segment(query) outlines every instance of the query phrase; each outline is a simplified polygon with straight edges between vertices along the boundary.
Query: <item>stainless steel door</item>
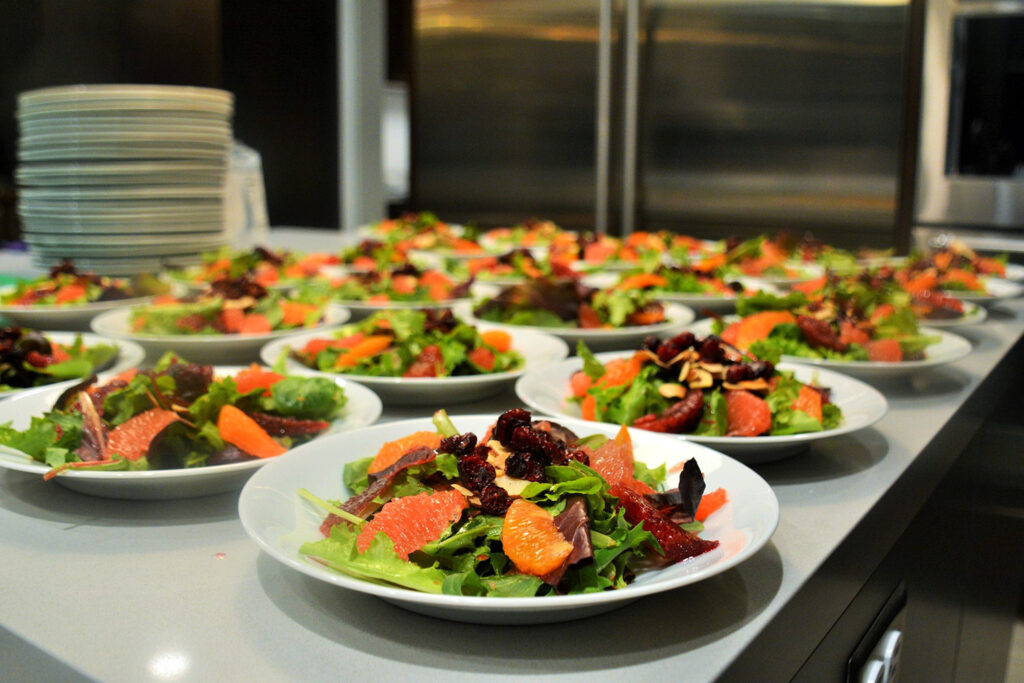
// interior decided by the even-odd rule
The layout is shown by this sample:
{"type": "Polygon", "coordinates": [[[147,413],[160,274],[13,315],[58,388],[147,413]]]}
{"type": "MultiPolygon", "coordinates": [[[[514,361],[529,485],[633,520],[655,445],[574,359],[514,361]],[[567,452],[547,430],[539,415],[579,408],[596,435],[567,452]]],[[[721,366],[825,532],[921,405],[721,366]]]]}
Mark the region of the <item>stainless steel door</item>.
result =
{"type": "Polygon", "coordinates": [[[420,2],[416,4],[412,101],[412,201],[415,206],[435,211],[449,220],[474,220],[484,224],[499,224],[536,216],[550,218],[570,227],[593,228],[596,222],[598,54],[601,3],[596,0],[551,1],[547,0],[467,0],[441,3],[420,2]]]}
{"type": "Polygon", "coordinates": [[[673,228],[717,235],[779,229],[812,230],[820,237],[838,243],[893,244],[909,5],[904,2],[722,2],[679,0],[648,0],[641,49],[640,182],[637,223],[647,228],[673,228]]]}

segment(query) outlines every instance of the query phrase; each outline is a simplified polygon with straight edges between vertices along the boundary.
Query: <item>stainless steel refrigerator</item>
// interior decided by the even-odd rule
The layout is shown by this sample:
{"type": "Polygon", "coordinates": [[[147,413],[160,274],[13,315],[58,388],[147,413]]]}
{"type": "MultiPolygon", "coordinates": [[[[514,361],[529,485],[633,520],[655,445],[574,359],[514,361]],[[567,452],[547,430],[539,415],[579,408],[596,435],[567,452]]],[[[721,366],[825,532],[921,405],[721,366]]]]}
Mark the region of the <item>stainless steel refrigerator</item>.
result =
{"type": "Polygon", "coordinates": [[[414,4],[411,92],[411,204],[451,219],[496,226],[531,217],[553,218],[567,227],[619,231],[663,229],[708,236],[743,235],[772,230],[809,231],[838,244],[893,244],[896,233],[907,98],[910,2],[749,2],[646,0],[417,0],[414,4]]]}

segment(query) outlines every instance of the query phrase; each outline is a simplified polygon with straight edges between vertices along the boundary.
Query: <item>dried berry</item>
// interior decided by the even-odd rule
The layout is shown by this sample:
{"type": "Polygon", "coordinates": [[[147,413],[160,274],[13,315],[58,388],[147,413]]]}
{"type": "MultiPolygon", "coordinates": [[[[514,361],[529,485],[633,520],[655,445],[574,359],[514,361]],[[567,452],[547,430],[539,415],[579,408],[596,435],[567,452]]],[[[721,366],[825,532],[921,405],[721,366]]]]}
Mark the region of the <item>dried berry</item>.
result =
{"type": "Polygon", "coordinates": [[[493,482],[495,477],[495,469],[491,464],[476,456],[469,456],[458,460],[458,470],[461,483],[469,490],[478,493],[493,482]]]}
{"type": "Polygon", "coordinates": [[[670,340],[665,342],[658,348],[657,353],[659,360],[663,363],[668,363],[674,359],[683,349],[679,346],[675,344],[673,340],[670,340]]]}
{"type": "Polygon", "coordinates": [[[735,383],[741,382],[750,379],[752,375],[751,368],[745,364],[736,364],[726,368],[724,378],[726,382],[735,383]]]}
{"type": "Polygon", "coordinates": [[[527,452],[516,452],[509,456],[505,462],[505,470],[508,475],[515,478],[524,479],[532,481],[541,482],[546,479],[544,469],[546,465],[545,458],[539,455],[527,452]]]}
{"type": "Polygon", "coordinates": [[[517,451],[526,451],[543,456],[550,462],[558,464],[564,462],[566,446],[564,442],[556,440],[549,433],[538,430],[528,426],[518,426],[513,431],[511,437],[506,445],[509,449],[517,451]]]}
{"type": "Polygon", "coordinates": [[[566,460],[575,460],[585,465],[589,466],[590,462],[589,456],[587,452],[581,449],[571,449],[566,454],[566,460]]]}
{"type": "Polygon", "coordinates": [[[699,352],[701,360],[711,362],[721,362],[725,356],[725,351],[717,337],[709,336],[700,343],[699,352]]]}
{"type": "Polygon", "coordinates": [[[684,331],[673,337],[670,341],[681,349],[687,349],[693,347],[696,339],[693,333],[688,331],[684,331]]]}
{"type": "Polygon", "coordinates": [[[651,351],[656,353],[663,340],[653,335],[645,338],[641,344],[641,350],[651,351]]]}
{"type": "Polygon", "coordinates": [[[769,361],[754,361],[748,364],[751,374],[753,378],[760,378],[769,379],[774,373],[775,369],[773,364],[769,361]]]}
{"type": "Polygon", "coordinates": [[[503,515],[511,505],[512,500],[506,491],[500,487],[494,484],[489,484],[478,494],[481,502],[480,508],[486,513],[493,515],[503,515]]]}
{"type": "MultiPolygon", "coordinates": [[[[474,452],[476,445],[477,438],[474,433],[468,432],[467,433],[448,437],[442,440],[437,452],[447,453],[461,457],[467,456],[474,452]]],[[[487,458],[485,453],[484,458],[487,458]]]]}
{"type": "Polygon", "coordinates": [[[529,426],[531,421],[531,416],[529,412],[523,409],[512,409],[505,412],[498,418],[493,431],[493,437],[507,447],[513,432],[517,427],[524,426],[529,426]]]}

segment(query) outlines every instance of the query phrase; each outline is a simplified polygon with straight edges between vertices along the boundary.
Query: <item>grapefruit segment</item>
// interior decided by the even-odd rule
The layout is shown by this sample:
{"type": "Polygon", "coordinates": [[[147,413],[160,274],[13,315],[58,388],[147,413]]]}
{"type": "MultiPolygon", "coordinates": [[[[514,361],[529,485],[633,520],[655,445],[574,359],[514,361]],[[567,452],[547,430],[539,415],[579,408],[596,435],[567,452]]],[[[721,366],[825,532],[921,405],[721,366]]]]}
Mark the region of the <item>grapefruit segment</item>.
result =
{"type": "Polygon", "coordinates": [[[110,459],[115,453],[131,461],[136,461],[147,453],[153,438],[169,424],[179,419],[175,412],[154,408],[137,415],[127,420],[116,427],[110,432],[104,452],[104,459],[110,459]]]}
{"type": "Polygon", "coordinates": [[[756,436],[768,431],[771,426],[771,410],[766,401],[747,391],[741,390],[725,391],[728,419],[727,436],[756,436]]]}
{"type": "Polygon", "coordinates": [[[366,552],[377,533],[383,533],[392,540],[397,555],[407,561],[410,554],[427,543],[438,539],[451,523],[458,520],[467,505],[465,497],[455,489],[394,498],[383,506],[371,520],[364,525],[356,541],[359,552],[366,552]]]}
{"type": "Polygon", "coordinates": [[[384,444],[378,452],[368,469],[368,473],[374,473],[385,469],[395,463],[405,454],[417,448],[424,447],[434,450],[440,446],[441,438],[436,432],[428,431],[419,431],[396,440],[384,444]]]}

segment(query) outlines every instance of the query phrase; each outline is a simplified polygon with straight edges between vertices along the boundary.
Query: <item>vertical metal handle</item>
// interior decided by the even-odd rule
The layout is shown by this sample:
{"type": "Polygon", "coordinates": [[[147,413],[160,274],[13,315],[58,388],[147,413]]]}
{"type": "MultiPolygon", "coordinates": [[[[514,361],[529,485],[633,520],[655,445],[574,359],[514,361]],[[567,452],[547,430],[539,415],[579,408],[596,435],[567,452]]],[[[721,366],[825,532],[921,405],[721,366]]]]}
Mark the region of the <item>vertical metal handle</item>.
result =
{"type": "Polygon", "coordinates": [[[622,207],[621,236],[628,236],[633,232],[635,216],[636,184],[639,71],[639,37],[641,8],[641,0],[626,0],[625,31],[624,100],[623,106],[622,207]]]}
{"type": "Polygon", "coordinates": [[[614,0],[600,0],[599,8],[598,43],[595,144],[596,154],[595,164],[596,172],[596,185],[595,230],[599,233],[606,233],[608,226],[610,168],[611,98],[612,63],[612,20],[614,0]]]}

